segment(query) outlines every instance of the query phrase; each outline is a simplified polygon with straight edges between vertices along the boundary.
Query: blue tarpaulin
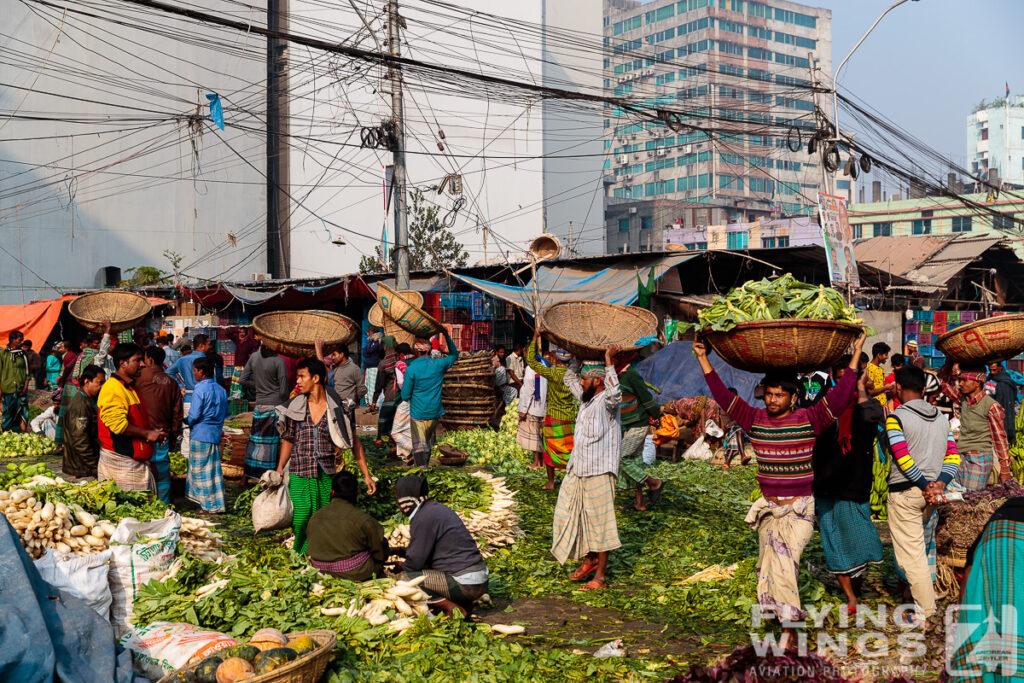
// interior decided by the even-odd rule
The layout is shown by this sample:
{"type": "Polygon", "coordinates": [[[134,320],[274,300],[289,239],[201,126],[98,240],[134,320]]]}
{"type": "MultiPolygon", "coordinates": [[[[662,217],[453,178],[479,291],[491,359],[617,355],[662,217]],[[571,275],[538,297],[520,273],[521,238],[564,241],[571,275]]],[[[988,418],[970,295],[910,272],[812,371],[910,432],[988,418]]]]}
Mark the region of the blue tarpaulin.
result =
{"type": "MultiPolygon", "coordinates": [[[[688,341],[678,341],[668,345],[656,353],[633,365],[646,382],[659,388],[660,394],[655,393],[654,398],[661,405],[679,399],[702,395],[711,396],[697,360],[692,353],[692,343],[688,341]]],[[[710,354],[709,358],[712,365],[726,386],[736,389],[739,396],[754,406],[753,391],[763,376],[736,369],[728,365],[718,355],[710,354]]]]}
{"type": "MultiPolygon", "coordinates": [[[[682,254],[672,256],[636,257],[623,264],[596,270],[577,264],[571,265],[557,261],[539,264],[537,268],[537,286],[540,310],[555,303],[570,300],[592,300],[615,304],[630,305],[636,301],[638,293],[638,275],[646,282],[652,270],[655,282],[670,269],[696,256],[695,254],[682,254]]],[[[534,287],[531,281],[521,287],[495,283],[462,275],[451,272],[451,276],[488,295],[513,303],[531,313],[534,309],[534,287]]]]}

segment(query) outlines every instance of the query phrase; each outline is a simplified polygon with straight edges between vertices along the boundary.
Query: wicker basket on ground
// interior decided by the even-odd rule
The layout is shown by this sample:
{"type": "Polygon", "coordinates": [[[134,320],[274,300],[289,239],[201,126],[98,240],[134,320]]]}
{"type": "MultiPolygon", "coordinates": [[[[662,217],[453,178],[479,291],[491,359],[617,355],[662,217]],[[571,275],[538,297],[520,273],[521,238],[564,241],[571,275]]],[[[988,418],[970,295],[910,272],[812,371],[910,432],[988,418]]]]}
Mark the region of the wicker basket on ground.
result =
{"type": "Polygon", "coordinates": [[[469,455],[464,451],[448,444],[442,444],[436,447],[441,454],[438,459],[441,464],[447,466],[462,466],[467,462],[469,455]]]}
{"type": "MultiPolygon", "coordinates": [[[[323,630],[294,632],[286,634],[289,640],[308,635],[318,646],[315,650],[272,671],[244,679],[248,683],[317,683],[323,676],[329,663],[334,657],[334,651],[337,645],[337,636],[333,631],[323,630]]],[[[201,663],[196,661],[162,677],[157,683],[172,683],[190,678],[178,675],[193,670],[201,663]]]]}
{"type": "Polygon", "coordinates": [[[129,329],[143,320],[153,309],[146,297],[127,291],[98,291],[79,296],[68,305],[68,312],[85,327],[95,330],[101,330],[105,321],[109,320],[111,324],[111,332],[116,333],[129,329]]]}
{"type": "MultiPolygon", "coordinates": [[[[385,315],[379,303],[374,303],[370,309],[367,316],[370,325],[377,327],[382,329],[385,336],[392,336],[396,339],[396,344],[407,343],[410,347],[414,344],[416,337],[412,334],[398,326],[389,316],[385,315]]],[[[418,297],[419,305],[422,304],[422,294],[413,290],[405,290],[400,293],[408,297],[414,297],[410,300],[417,301],[416,297],[418,297]]]]}
{"type": "Polygon", "coordinates": [[[801,372],[832,367],[842,356],[862,332],[862,327],[854,324],[827,320],[799,319],[780,319],[741,323],[728,332],[707,332],[703,336],[706,341],[729,365],[748,372],[763,373],[775,370],[791,370],[801,372]]]}
{"type": "Polygon", "coordinates": [[[954,329],[941,335],[935,342],[935,346],[951,360],[961,363],[981,365],[991,362],[1001,362],[1017,355],[1024,351],[1024,314],[1010,315],[986,318],[954,329]]]}
{"type": "Polygon", "coordinates": [[[416,304],[402,293],[393,289],[382,283],[377,283],[377,290],[378,302],[384,314],[390,318],[401,328],[418,337],[427,338],[442,332],[444,328],[440,323],[421,308],[422,303],[416,304]]]}
{"type": "Polygon", "coordinates": [[[319,310],[308,311],[273,311],[256,316],[253,321],[253,326],[265,344],[275,351],[291,356],[300,357],[310,357],[315,355],[315,340],[323,340],[325,354],[345,346],[353,340],[359,332],[359,327],[353,320],[341,314],[319,310]]]}
{"type": "Polygon", "coordinates": [[[494,376],[490,351],[471,352],[463,352],[453,366],[446,372],[442,388],[442,401],[445,412],[441,419],[442,424],[449,429],[462,428],[485,425],[497,408],[498,398],[495,393],[494,376]]]}
{"type": "Polygon", "coordinates": [[[601,360],[609,346],[617,343],[625,353],[639,349],[637,342],[643,338],[657,335],[658,321],[656,314],[638,307],[617,305],[596,301],[572,301],[556,302],[541,313],[539,324],[542,332],[560,346],[582,360],[601,360]]]}

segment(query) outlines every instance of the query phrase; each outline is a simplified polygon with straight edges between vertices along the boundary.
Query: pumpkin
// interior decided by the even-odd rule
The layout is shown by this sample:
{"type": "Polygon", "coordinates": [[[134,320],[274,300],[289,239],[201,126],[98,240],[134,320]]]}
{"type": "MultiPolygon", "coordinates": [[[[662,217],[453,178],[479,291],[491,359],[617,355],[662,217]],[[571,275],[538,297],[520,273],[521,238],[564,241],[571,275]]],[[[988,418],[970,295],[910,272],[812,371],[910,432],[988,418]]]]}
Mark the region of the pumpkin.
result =
{"type": "Polygon", "coordinates": [[[224,659],[219,655],[212,655],[202,660],[198,666],[194,670],[194,674],[196,683],[217,683],[217,677],[216,673],[218,668],[224,659]]]}
{"type": "Polygon", "coordinates": [[[255,646],[247,644],[241,644],[222,650],[218,654],[225,658],[238,657],[243,659],[251,663],[262,650],[255,646]]]}
{"type": "Polygon", "coordinates": [[[216,671],[216,683],[235,683],[242,674],[254,672],[253,665],[245,659],[238,657],[231,657],[224,660],[219,666],[216,671]]]}
{"type": "Polygon", "coordinates": [[[265,628],[257,631],[250,640],[250,644],[266,642],[276,642],[278,647],[282,647],[286,645],[288,641],[287,637],[278,629],[270,628],[265,628]]]}
{"type": "Polygon", "coordinates": [[[281,647],[261,652],[256,658],[254,662],[256,674],[260,674],[272,671],[298,658],[298,654],[295,650],[285,647],[281,647]]]}
{"type": "Polygon", "coordinates": [[[173,683],[196,683],[196,678],[191,670],[177,671],[171,679],[173,683]]]}
{"type": "Polygon", "coordinates": [[[288,642],[287,647],[296,651],[301,656],[314,650],[318,647],[317,643],[308,635],[302,635],[288,642]]]}

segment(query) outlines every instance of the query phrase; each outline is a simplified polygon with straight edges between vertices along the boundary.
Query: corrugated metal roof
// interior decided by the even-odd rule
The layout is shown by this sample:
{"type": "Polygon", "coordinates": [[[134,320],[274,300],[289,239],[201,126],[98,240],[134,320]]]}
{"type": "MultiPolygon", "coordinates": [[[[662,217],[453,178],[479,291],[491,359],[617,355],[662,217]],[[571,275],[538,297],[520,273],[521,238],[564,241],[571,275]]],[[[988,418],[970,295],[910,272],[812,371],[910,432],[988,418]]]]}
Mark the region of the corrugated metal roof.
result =
{"type": "Polygon", "coordinates": [[[988,250],[1003,241],[1002,237],[961,235],[878,237],[871,238],[855,244],[855,253],[858,263],[869,264],[880,270],[890,272],[915,283],[939,287],[944,286],[988,250]]]}

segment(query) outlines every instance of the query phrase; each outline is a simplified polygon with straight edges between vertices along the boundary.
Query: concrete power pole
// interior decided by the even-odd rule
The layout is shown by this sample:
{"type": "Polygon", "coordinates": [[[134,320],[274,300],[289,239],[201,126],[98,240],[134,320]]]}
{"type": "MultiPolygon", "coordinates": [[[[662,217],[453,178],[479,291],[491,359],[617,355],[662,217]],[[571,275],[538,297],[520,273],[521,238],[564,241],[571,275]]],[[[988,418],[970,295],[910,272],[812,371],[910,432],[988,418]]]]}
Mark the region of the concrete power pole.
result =
{"type": "MultiPolygon", "coordinates": [[[[408,215],[406,188],[404,115],[402,85],[402,72],[399,66],[392,64],[389,73],[392,85],[392,122],[394,126],[394,139],[393,162],[394,166],[392,199],[394,204],[395,236],[396,285],[397,290],[409,289],[408,215]]],[[[402,20],[398,11],[398,0],[388,0],[388,48],[392,56],[400,57],[400,24],[402,20]]]]}
{"type": "MultiPolygon", "coordinates": [[[[289,148],[288,144],[290,109],[289,101],[288,42],[275,38],[267,38],[267,138],[266,142],[267,184],[267,269],[273,279],[290,277],[290,206],[289,191],[290,181],[289,148]]],[[[268,30],[285,33],[289,30],[288,22],[289,0],[267,0],[268,30]]]]}

